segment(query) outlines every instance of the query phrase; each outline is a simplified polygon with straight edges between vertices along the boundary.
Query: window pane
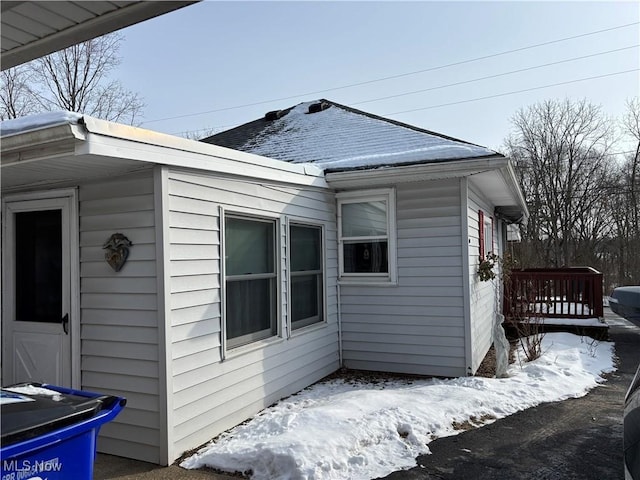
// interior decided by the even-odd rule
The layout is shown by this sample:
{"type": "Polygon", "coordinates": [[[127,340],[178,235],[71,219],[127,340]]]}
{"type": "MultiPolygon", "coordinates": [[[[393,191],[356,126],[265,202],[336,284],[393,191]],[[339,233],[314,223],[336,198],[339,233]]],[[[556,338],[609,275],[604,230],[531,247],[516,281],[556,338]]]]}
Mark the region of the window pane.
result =
{"type": "Polygon", "coordinates": [[[290,228],[291,267],[292,271],[300,271],[321,270],[321,232],[320,228],[314,227],[292,226],[290,228]]]}
{"type": "Polygon", "coordinates": [[[342,204],[342,237],[369,236],[383,236],[387,235],[387,210],[385,201],[371,201],[373,202],[347,203],[342,204]]]}
{"type": "Polygon", "coordinates": [[[21,321],[60,323],[62,316],[62,218],[60,210],[45,211],[23,212],[15,214],[16,276],[16,320],[21,321]]]}
{"type": "Polygon", "coordinates": [[[493,252],[493,241],[492,226],[490,222],[485,222],[484,227],[484,241],[485,245],[484,247],[485,251],[485,255],[486,255],[493,252]]]}
{"type": "Polygon", "coordinates": [[[274,273],[274,222],[256,221],[231,217],[227,217],[225,223],[226,276],[236,275],[270,273],[274,273]]]}
{"type": "Polygon", "coordinates": [[[344,273],[388,273],[388,248],[387,241],[374,241],[370,242],[344,242],[344,273]]]}
{"type": "Polygon", "coordinates": [[[275,296],[275,278],[233,281],[227,281],[226,288],[226,324],[227,340],[253,334],[245,343],[276,334],[275,327],[275,304],[273,300],[275,296]]]}
{"type": "Polygon", "coordinates": [[[293,325],[293,329],[306,325],[320,321],[322,317],[322,276],[318,274],[297,276],[291,278],[291,312],[293,325]],[[302,325],[295,325],[295,323],[304,320],[312,320],[302,325]]]}

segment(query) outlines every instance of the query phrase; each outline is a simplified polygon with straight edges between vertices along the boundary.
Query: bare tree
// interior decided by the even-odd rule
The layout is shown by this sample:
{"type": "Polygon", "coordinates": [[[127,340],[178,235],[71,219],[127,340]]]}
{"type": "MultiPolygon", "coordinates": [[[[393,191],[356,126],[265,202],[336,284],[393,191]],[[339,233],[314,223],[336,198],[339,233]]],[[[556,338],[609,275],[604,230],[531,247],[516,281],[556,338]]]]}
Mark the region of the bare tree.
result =
{"type": "Polygon", "coordinates": [[[570,266],[583,257],[601,236],[603,212],[601,204],[606,195],[602,185],[607,177],[608,154],[613,143],[613,123],[603,115],[600,109],[584,100],[575,102],[570,100],[560,101],[550,100],[519,110],[512,120],[514,131],[506,142],[507,151],[515,161],[521,184],[528,203],[531,215],[529,223],[524,231],[525,243],[532,251],[527,252],[530,258],[536,258],[540,266],[570,266]]]}
{"type": "Polygon", "coordinates": [[[0,120],[4,120],[16,118],[28,115],[38,111],[38,104],[31,91],[29,85],[31,78],[31,72],[22,65],[11,69],[5,70],[0,73],[0,120]]]}
{"type": "Polygon", "coordinates": [[[632,217],[634,229],[634,233],[636,237],[640,237],[640,215],[639,211],[640,183],[639,179],[640,175],[640,97],[635,97],[627,102],[627,112],[622,122],[624,131],[635,142],[635,150],[628,159],[629,167],[629,190],[630,200],[632,207],[632,217]]]}
{"type": "Polygon", "coordinates": [[[610,235],[612,263],[616,269],[615,285],[640,284],[640,150],[640,101],[637,97],[627,102],[627,111],[621,122],[623,135],[633,142],[633,149],[615,170],[615,177],[611,184],[610,196],[611,216],[614,222],[613,228],[610,235]]]}
{"type": "MultiPolygon", "coordinates": [[[[18,77],[15,69],[9,70],[7,75],[11,78],[22,78],[27,88],[19,92],[27,92],[28,105],[37,105],[37,111],[66,110],[86,114],[108,120],[134,124],[140,118],[144,104],[139,94],[125,89],[118,80],[110,79],[109,76],[121,61],[118,52],[123,37],[118,32],[83,42],[35,60],[24,66],[25,76],[18,77]]],[[[3,83],[3,96],[11,98],[3,83]]],[[[13,99],[11,105],[17,105],[13,99]]]]}
{"type": "Polygon", "coordinates": [[[226,129],[222,127],[209,127],[205,128],[191,131],[186,131],[178,133],[177,135],[190,140],[196,140],[198,141],[204,138],[206,138],[222,131],[226,129]]]}

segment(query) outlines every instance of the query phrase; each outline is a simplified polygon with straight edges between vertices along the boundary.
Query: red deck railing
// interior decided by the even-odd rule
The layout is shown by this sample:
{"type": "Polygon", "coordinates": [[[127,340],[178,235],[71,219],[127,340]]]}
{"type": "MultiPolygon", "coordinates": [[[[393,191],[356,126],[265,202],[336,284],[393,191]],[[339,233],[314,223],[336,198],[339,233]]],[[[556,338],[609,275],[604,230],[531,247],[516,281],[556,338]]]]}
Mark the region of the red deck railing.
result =
{"type": "Polygon", "coordinates": [[[570,268],[548,269],[541,268],[517,270],[513,270],[505,283],[504,308],[504,314],[507,319],[515,319],[530,316],[539,316],[549,318],[603,318],[603,277],[601,273],[590,267],[572,267],[570,268]]]}

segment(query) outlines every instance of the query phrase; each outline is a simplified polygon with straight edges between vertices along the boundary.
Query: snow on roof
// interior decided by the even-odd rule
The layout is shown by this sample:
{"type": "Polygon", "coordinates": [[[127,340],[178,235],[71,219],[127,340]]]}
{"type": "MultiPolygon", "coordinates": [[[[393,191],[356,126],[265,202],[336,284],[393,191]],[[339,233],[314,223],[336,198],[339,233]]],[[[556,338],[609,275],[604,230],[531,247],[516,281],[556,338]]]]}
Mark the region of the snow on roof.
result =
{"type": "Polygon", "coordinates": [[[0,136],[7,136],[47,127],[65,124],[77,124],[84,115],[68,111],[56,111],[54,112],[46,112],[0,122],[0,136]]]}
{"type": "Polygon", "coordinates": [[[337,170],[454,160],[500,155],[489,149],[346,107],[324,100],[302,103],[281,113],[281,117],[271,121],[262,119],[210,137],[204,141],[294,163],[310,162],[326,170],[337,170]],[[329,107],[309,114],[309,106],[319,103],[329,107]]]}

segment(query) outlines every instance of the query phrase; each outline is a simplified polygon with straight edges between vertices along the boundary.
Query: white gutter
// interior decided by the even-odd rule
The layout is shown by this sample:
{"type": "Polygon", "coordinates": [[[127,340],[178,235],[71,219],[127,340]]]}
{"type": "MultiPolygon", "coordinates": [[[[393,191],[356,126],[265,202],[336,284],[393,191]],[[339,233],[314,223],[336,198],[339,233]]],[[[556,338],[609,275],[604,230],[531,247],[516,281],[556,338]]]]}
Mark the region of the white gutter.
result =
{"type": "Polygon", "coordinates": [[[507,185],[510,190],[512,195],[517,201],[523,212],[523,219],[522,223],[526,224],[529,217],[529,213],[525,198],[523,193],[519,186],[519,182],[515,173],[515,170],[511,161],[507,162],[509,163],[500,169],[507,185]]]}
{"type": "Polygon", "coordinates": [[[65,123],[31,130],[21,133],[2,137],[1,150],[3,167],[13,164],[22,163],[74,153],[76,140],[86,140],[86,130],[80,125],[69,123],[65,123]]]}
{"type": "Polygon", "coordinates": [[[464,177],[489,170],[497,170],[508,166],[510,160],[500,155],[476,158],[461,160],[443,161],[402,166],[386,166],[377,168],[352,170],[337,172],[326,172],[325,177],[330,186],[338,189],[387,184],[446,178],[464,177]]]}

